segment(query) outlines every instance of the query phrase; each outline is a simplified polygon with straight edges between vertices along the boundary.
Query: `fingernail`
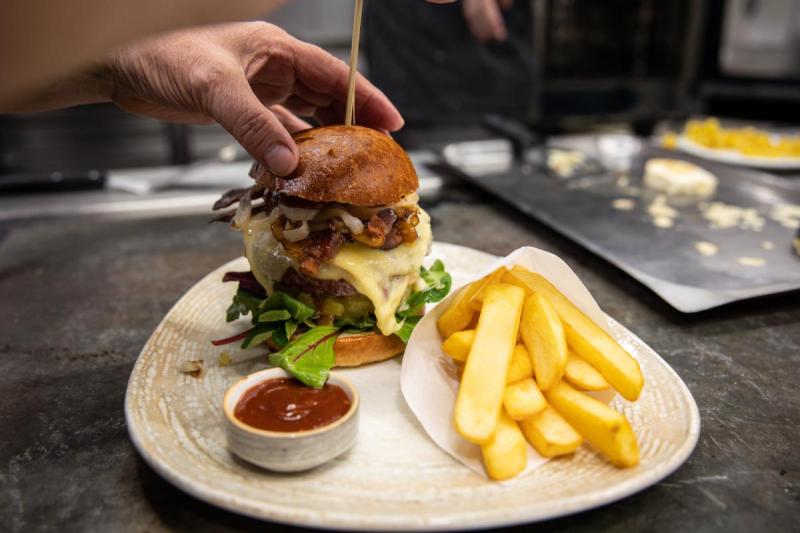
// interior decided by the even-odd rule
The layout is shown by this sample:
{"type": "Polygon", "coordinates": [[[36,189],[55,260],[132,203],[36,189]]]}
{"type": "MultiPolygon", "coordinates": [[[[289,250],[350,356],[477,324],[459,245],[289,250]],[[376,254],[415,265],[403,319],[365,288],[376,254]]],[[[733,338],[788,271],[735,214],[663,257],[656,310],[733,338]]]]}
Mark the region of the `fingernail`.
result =
{"type": "Polygon", "coordinates": [[[285,176],[289,174],[294,170],[296,165],[294,155],[291,149],[287,146],[281,143],[277,143],[270,147],[265,154],[265,161],[269,169],[275,174],[279,176],[285,176]]]}

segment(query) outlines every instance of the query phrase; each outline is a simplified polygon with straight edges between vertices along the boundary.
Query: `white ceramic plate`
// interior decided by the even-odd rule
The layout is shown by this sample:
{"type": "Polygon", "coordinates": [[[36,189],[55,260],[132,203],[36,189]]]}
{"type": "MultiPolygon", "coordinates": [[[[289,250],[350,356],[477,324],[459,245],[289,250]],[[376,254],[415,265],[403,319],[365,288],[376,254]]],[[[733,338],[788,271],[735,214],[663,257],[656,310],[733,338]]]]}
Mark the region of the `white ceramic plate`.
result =
{"type": "Polygon", "coordinates": [[[678,148],[687,153],[695,156],[710,160],[737,166],[751,167],[764,169],[785,170],[791,170],[800,169],[800,158],[794,157],[769,157],[749,156],[734,150],[712,149],[696,143],[684,136],[678,137],[678,148]]]}
{"type": "MultiPolygon", "coordinates": [[[[700,423],[697,407],[684,382],[655,352],[617,322],[609,321],[624,345],[640,362],[647,384],[635,405],[616,399],[611,404],[624,412],[631,422],[640,443],[641,464],[634,469],[617,470],[585,446],[572,457],[551,461],[529,475],[500,484],[488,481],[445,454],[426,435],[403,400],[399,387],[400,359],[348,370],[338,370],[354,382],[362,396],[361,426],[358,444],[347,454],[315,470],[300,474],[276,474],[254,468],[232,457],[226,448],[221,402],[226,388],[244,375],[267,366],[262,359],[219,368],[216,361],[221,350],[208,341],[240,331],[243,325],[225,324],[224,315],[236,284],[220,282],[225,271],[248,269],[242,257],[215,270],[189,290],[168,313],[144,347],[130,377],[125,406],[128,427],[133,442],[146,461],[166,479],[197,498],[238,513],[274,521],[314,527],[369,530],[380,529],[427,530],[477,528],[544,520],[593,508],[625,497],[663,479],[687,459],[697,443],[700,423]],[[181,361],[205,359],[208,374],[201,380],[178,373],[181,361]]],[[[435,243],[429,259],[442,258],[458,283],[495,258],[487,254],[459,246],[435,243]]]]}

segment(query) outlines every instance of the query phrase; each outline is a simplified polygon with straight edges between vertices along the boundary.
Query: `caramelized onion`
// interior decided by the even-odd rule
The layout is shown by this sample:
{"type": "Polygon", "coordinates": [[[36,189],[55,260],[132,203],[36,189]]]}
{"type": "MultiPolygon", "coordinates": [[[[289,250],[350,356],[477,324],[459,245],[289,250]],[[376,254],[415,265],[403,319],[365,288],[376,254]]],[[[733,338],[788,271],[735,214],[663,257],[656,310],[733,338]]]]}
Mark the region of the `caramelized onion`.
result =
{"type": "Polygon", "coordinates": [[[345,225],[352,234],[361,234],[364,230],[364,223],[360,219],[349,212],[345,209],[340,207],[331,207],[324,210],[317,218],[317,220],[328,220],[332,218],[340,218],[345,225]]]}
{"type": "Polygon", "coordinates": [[[247,222],[250,219],[252,211],[252,203],[249,195],[244,195],[239,201],[237,208],[233,217],[233,225],[237,228],[242,228],[247,222]]]}
{"type": "Polygon", "coordinates": [[[298,227],[290,229],[284,229],[282,235],[284,239],[290,242],[297,242],[309,236],[310,230],[308,222],[304,220],[298,227]]]}

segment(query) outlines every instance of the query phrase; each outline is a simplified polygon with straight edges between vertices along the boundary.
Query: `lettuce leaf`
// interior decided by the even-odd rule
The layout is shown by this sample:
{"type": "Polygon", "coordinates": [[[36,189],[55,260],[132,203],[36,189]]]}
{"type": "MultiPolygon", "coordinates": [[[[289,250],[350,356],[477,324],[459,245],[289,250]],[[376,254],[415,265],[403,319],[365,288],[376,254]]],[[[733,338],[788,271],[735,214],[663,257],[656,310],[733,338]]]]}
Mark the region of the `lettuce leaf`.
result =
{"type": "Polygon", "coordinates": [[[420,268],[420,278],[425,284],[425,289],[412,293],[396,315],[397,320],[401,323],[401,329],[396,333],[406,344],[414,328],[419,321],[427,303],[435,303],[444,299],[451,290],[452,280],[450,274],[446,272],[444,265],[441,260],[436,260],[430,269],[420,268]]]}
{"type": "Polygon", "coordinates": [[[334,323],[334,325],[341,328],[346,331],[355,333],[358,332],[365,332],[374,329],[377,323],[377,320],[374,314],[371,313],[356,320],[351,319],[337,318],[334,323]]]}
{"type": "Polygon", "coordinates": [[[419,321],[421,320],[422,316],[411,316],[404,319],[399,330],[395,333],[403,342],[407,344],[414,329],[419,321]]]}
{"type": "MultiPolygon", "coordinates": [[[[255,294],[240,285],[226,313],[228,323],[248,314],[254,327],[247,331],[241,347],[245,349],[255,347],[267,341],[281,349],[268,355],[271,364],[282,368],[308,386],[322,388],[335,362],[334,343],[341,332],[363,332],[375,329],[376,319],[373,313],[356,320],[338,318],[332,326],[316,326],[311,319],[318,312],[313,306],[278,290],[266,297],[255,294]]],[[[438,302],[445,298],[451,289],[452,281],[442,262],[438,260],[428,269],[420,267],[421,289],[412,293],[396,314],[397,321],[402,325],[396,334],[407,344],[415,325],[421,320],[425,304],[438,302]]],[[[243,336],[235,336],[225,342],[241,339],[243,336]]]]}
{"type": "Polygon", "coordinates": [[[319,326],[304,333],[290,342],[280,352],[274,352],[269,355],[270,364],[281,367],[290,374],[308,386],[319,389],[323,387],[335,362],[334,344],[339,334],[339,328],[332,326],[319,326]]]}
{"type": "Polygon", "coordinates": [[[241,316],[246,316],[251,313],[254,317],[258,314],[259,307],[262,302],[262,298],[246,290],[238,289],[234,296],[231,304],[226,311],[226,319],[228,323],[236,320],[241,316]]]}

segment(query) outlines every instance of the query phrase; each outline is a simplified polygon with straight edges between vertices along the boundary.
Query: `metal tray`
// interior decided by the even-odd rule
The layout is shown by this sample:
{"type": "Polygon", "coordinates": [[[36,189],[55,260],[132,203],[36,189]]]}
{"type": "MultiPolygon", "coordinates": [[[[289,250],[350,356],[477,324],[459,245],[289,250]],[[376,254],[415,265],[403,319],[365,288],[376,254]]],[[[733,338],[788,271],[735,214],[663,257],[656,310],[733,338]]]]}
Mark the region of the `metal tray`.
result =
{"type": "Polygon", "coordinates": [[[800,289],[800,258],[795,255],[792,245],[795,231],[770,218],[771,210],[778,204],[800,205],[800,184],[765,173],[706,161],[684,154],[647,147],[634,161],[625,186],[621,185],[620,174],[611,172],[561,179],[541,168],[542,149],[531,148],[520,160],[513,157],[510,142],[502,139],[450,144],[443,151],[444,163],[440,170],[452,172],[477,185],[566,236],[620,268],[647,286],[679,311],[688,313],[701,311],[739,300],[800,289]],[[720,179],[715,196],[702,201],[669,199],[669,205],[679,212],[671,228],[656,227],[647,209],[657,194],[643,188],[641,182],[644,161],[659,156],[691,161],[712,172],[720,179]],[[712,228],[698,207],[703,201],[723,203],[745,208],[756,208],[766,222],[760,232],[735,227],[724,229],[712,228]],[[705,257],[695,248],[698,241],[711,242],[719,248],[715,255],[705,257]],[[627,197],[635,202],[633,209],[626,211],[614,208],[614,200],[627,197]],[[763,266],[749,266],[738,262],[743,256],[765,259],[763,266]],[[772,249],[765,249],[765,241],[772,243],[772,249]]]}

